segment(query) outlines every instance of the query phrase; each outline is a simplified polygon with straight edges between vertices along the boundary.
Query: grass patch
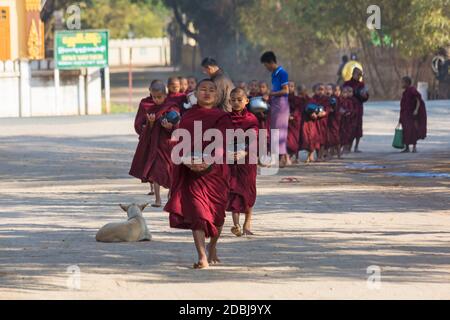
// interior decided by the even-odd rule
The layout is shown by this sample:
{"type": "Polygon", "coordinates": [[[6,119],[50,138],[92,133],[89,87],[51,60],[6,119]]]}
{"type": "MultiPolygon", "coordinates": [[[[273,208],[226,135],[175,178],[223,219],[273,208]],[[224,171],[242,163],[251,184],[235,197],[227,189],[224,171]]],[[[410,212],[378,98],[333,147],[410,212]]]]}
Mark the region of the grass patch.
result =
{"type": "MultiPolygon", "coordinates": [[[[127,113],[135,113],[137,109],[136,107],[132,107],[131,110],[127,104],[123,104],[111,103],[111,110],[110,114],[127,113]]],[[[106,105],[104,101],[103,100],[102,107],[102,114],[106,114],[106,105]]]]}

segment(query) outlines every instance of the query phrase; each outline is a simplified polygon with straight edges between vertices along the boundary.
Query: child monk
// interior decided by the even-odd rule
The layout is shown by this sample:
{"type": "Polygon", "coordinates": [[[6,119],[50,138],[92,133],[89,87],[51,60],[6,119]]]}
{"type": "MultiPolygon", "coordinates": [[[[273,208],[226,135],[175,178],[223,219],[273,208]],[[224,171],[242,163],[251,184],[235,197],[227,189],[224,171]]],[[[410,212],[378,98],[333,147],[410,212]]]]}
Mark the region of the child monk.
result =
{"type": "Polygon", "coordinates": [[[300,150],[300,134],[302,118],[301,102],[299,97],[296,94],[296,85],[294,81],[289,81],[288,85],[289,91],[288,99],[289,103],[290,113],[288,126],[287,145],[288,156],[287,163],[289,165],[293,163],[298,163],[298,153],[300,150]],[[291,159],[295,157],[294,161],[291,159]]]}
{"type": "Polygon", "coordinates": [[[136,122],[141,126],[142,131],[129,174],[139,179],[143,182],[151,182],[154,184],[155,196],[155,203],[151,205],[154,207],[161,207],[161,202],[160,187],[169,188],[171,184],[173,165],[171,159],[171,136],[174,125],[162,117],[170,111],[180,112],[178,108],[173,102],[167,100],[166,86],[160,81],[152,82],[151,88],[152,102],[141,103],[136,119],[136,122]]]}
{"type": "MultiPolygon", "coordinates": [[[[309,153],[305,162],[307,163],[315,162],[315,154],[319,152],[320,146],[320,139],[319,128],[318,123],[319,117],[317,112],[311,112],[305,107],[303,110],[301,131],[302,129],[301,138],[301,150],[305,150],[309,153]]],[[[313,102],[312,98],[308,102],[313,102]]]]}
{"type": "Polygon", "coordinates": [[[190,93],[195,91],[196,89],[197,84],[197,80],[194,76],[190,76],[187,78],[188,84],[188,88],[186,93],[190,93]]]}
{"type": "Polygon", "coordinates": [[[335,154],[340,160],[341,156],[340,129],[341,122],[340,101],[338,97],[334,95],[336,89],[334,84],[327,84],[327,91],[331,92],[330,101],[330,106],[328,120],[328,136],[327,140],[328,154],[331,159],[335,154]]]}
{"type": "MultiPolygon", "coordinates": [[[[135,121],[134,125],[135,131],[138,135],[140,140],[147,123],[147,112],[146,110],[154,103],[151,94],[151,86],[157,82],[158,82],[163,85],[163,82],[159,80],[153,80],[149,88],[149,96],[145,98],[142,99],[139,105],[137,115],[136,113],[135,121]]],[[[150,191],[147,195],[154,195],[154,187],[153,183],[149,182],[150,187],[150,191]]]]}
{"type": "Polygon", "coordinates": [[[252,80],[249,84],[249,91],[248,95],[250,98],[259,96],[259,85],[258,80],[252,80]]]}
{"type": "Polygon", "coordinates": [[[341,124],[340,127],[340,141],[343,148],[342,152],[346,153],[350,152],[351,148],[352,141],[356,127],[356,121],[355,102],[353,96],[353,89],[348,86],[344,86],[342,91],[342,95],[340,101],[341,124]]]}
{"type": "Polygon", "coordinates": [[[329,102],[329,98],[326,94],[326,88],[323,83],[319,83],[314,86],[314,96],[312,97],[312,101],[317,104],[323,107],[325,109],[321,112],[316,114],[318,118],[317,121],[317,126],[320,142],[320,146],[317,161],[324,161],[326,154],[325,152],[328,141],[327,142],[328,136],[328,116],[330,107],[329,102]]]}
{"type": "MultiPolygon", "coordinates": [[[[270,146],[270,113],[267,113],[261,112],[256,114],[255,114],[258,120],[259,126],[258,125],[260,132],[265,131],[267,135],[267,139],[268,149],[270,146]]],[[[269,94],[270,93],[270,89],[268,83],[264,81],[260,81],[258,85],[259,89],[257,96],[264,96],[269,94]]],[[[269,103],[270,105],[270,101],[269,99],[269,103]]]]}
{"type": "Polygon", "coordinates": [[[173,102],[177,105],[180,110],[187,101],[186,96],[186,94],[181,92],[181,86],[180,79],[177,77],[170,77],[168,80],[168,89],[169,93],[167,97],[169,101],[173,102]]]}
{"type": "Polygon", "coordinates": [[[427,132],[427,116],[424,102],[421,95],[413,85],[411,78],[406,76],[402,78],[402,87],[404,91],[402,96],[401,103],[399,122],[402,125],[405,148],[402,152],[410,152],[409,145],[413,146],[412,152],[415,153],[417,152],[416,144],[419,139],[425,139],[427,132]]]}
{"type": "Polygon", "coordinates": [[[188,79],[184,77],[179,77],[180,85],[180,93],[187,94],[188,88],[188,79]]]}
{"type": "MultiPolygon", "coordinates": [[[[171,228],[191,229],[198,255],[198,261],[194,265],[195,270],[206,268],[211,264],[219,263],[216,246],[221,233],[225,218],[225,211],[228,199],[230,174],[227,162],[209,164],[204,161],[200,164],[186,163],[174,165],[174,172],[169,200],[164,209],[170,213],[169,219],[171,228]],[[206,253],[205,238],[211,238],[208,248],[208,254],[206,253]]],[[[198,104],[187,110],[180,121],[179,128],[187,130],[191,135],[187,142],[193,150],[195,142],[194,135],[194,126],[201,122],[201,131],[198,127],[195,131],[202,132],[202,137],[206,130],[217,129],[226,137],[226,129],[233,129],[233,125],[229,114],[217,107],[217,88],[214,82],[208,78],[199,82],[196,92],[198,104]]],[[[225,158],[225,143],[220,150],[215,149],[215,154],[225,158]]],[[[202,141],[203,153],[210,142],[202,141]]]]}
{"type": "MultiPolygon", "coordinates": [[[[233,222],[234,226],[231,228],[231,232],[238,237],[244,235],[254,235],[251,231],[251,227],[252,209],[256,200],[256,187],[257,163],[250,163],[249,150],[253,149],[249,147],[244,150],[238,150],[234,155],[235,162],[243,158],[246,162],[241,164],[236,162],[230,165],[231,176],[231,180],[230,184],[231,188],[227,211],[232,211],[233,222]],[[240,224],[240,213],[245,213],[245,220],[242,231],[240,224]]],[[[245,91],[240,88],[234,88],[231,93],[231,104],[232,108],[231,117],[235,130],[242,129],[245,133],[249,130],[254,130],[254,141],[249,143],[257,144],[258,118],[245,108],[248,103],[248,99],[245,91]]]]}

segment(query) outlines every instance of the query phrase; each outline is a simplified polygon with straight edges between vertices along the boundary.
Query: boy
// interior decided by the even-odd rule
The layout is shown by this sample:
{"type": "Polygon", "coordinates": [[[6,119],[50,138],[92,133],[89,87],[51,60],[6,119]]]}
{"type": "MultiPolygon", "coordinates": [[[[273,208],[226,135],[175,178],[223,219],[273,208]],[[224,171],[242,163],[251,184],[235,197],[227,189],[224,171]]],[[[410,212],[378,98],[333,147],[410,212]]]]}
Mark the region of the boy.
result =
{"type": "Polygon", "coordinates": [[[292,164],[292,159],[295,155],[295,163],[298,163],[298,153],[300,149],[300,134],[302,118],[301,102],[299,97],[296,96],[296,86],[294,81],[289,81],[289,94],[288,98],[290,110],[289,122],[288,127],[287,143],[288,157],[287,163],[288,165],[292,164]]]}
{"type": "Polygon", "coordinates": [[[172,111],[180,112],[178,108],[173,102],[167,100],[166,86],[160,81],[154,81],[151,86],[151,90],[152,102],[141,103],[140,107],[136,116],[136,126],[141,128],[140,140],[137,147],[130,170],[129,174],[139,179],[143,182],[150,182],[154,184],[155,196],[155,203],[151,205],[154,207],[161,207],[160,185],[168,189],[171,184],[173,166],[171,159],[171,134],[175,126],[162,118],[167,112],[172,111]]]}
{"type": "Polygon", "coordinates": [[[181,85],[180,81],[178,77],[170,77],[168,80],[168,89],[169,93],[167,97],[169,101],[173,102],[177,105],[180,110],[187,101],[186,96],[186,94],[181,92],[181,85]]]}
{"type": "MultiPolygon", "coordinates": [[[[251,231],[251,227],[252,209],[255,203],[256,197],[256,187],[257,163],[249,163],[249,151],[251,148],[244,151],[240,150],[234,153],[235,162],[245,157],[245,163],[241,164],[235,163],[230,166],[231,175],[230,194],[227,210],[232,212],[233,222],[234,226],[231,228],[231,232],[238,237],[244,235],[254,235],[251,231]],[[239,221],[240,213],[245,213],[245,220],[242,231],[239,221]]],[[[230,113],[235,130],[242,129],[245,133],[248,130],[254,130],[255,141],[250,142],[257,145],[258,119],[245,108],[249,101],[245,91],[241,88],[234,88],[231,93],[231,100],[232,112],[230,113]]]]}
{"type": "Polygon", "coordinates": [[[184,77],[179,77],[180,85],[180,93],[187,94],[188,86],[188,79],[184,77]]]}

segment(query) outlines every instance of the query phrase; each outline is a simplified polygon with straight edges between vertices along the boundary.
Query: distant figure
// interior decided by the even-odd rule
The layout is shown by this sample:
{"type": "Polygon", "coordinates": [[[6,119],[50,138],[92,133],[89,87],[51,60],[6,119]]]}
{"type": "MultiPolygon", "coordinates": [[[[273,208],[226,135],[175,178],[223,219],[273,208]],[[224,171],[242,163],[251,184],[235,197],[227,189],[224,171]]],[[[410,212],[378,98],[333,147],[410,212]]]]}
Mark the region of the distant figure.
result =
{"type": "Polygon", "coordinates": [[[216,105],[221,109],[227,112],[231,112],[232,110],[230,99],[230,92],[234,89],[234,85],[230,78],[229,78],[219,66],[217,62],[212,58],[208,57],[203,60],[201,65],[204,73],[208,75],[215,84],[217,88],[217,101],[216,105]]]}
{"type": "Polygon", "coordinates": [[[338,76],[337,83],[338,85],[342,85],[345,81],[342,76],[342,72],[345,65],[349,60],[348,56],[347,55],[343,55],[345,56],[342,56],[342,61],[338,69],[337,76],[338,76]]]}
{"type": "Polygon", "coordinates": [[[288,74],[282,67],[277,64],[277,59],[274,53],[270,51],[268,51],[261,56],[260,61],[265,67],[269,71],[272,73],[272,89],[270,93],[264,96],[265,101],[271,101],[270,115],[271,129],[279,129],[279,144],[280,164],[280,168],[286,167],[287,161],[287,141],[288,125],[290,112],[288,99],[289,89],[289,83],[288,74]]]}
{"type": "Polygon", "coordinates": [[[402,77],[402,87],[404,90],[400,104],[401,106],[400,111],[399,124],[401,124],[403,129],[403,136],[405,148],[402,152],[410,152],[409,145],[413,145],[413,153],[417,152],[416,144],[419,139],[425,139],[427,132],[427,117],[425,104],[420,94],[414,86],[412,86],[412,81],[410,77],[402,77]]]}
{"type": "Polygon", "coordinates": [[[369,100],[369,94],[367,89],[362,79],[363,75],[362,70],[354,67],[352,74],[352,78],[344,83],[344,85],[353,88],[353,94],[356,99],[357,104],[356,109],[356,128],[354,133],[354,137],[355,143],[354,152],[357,153],[361,152],[359,149],[359,144],[360,140],[363,136],[363,118],[364,110],[363,103],[369,100]]]}

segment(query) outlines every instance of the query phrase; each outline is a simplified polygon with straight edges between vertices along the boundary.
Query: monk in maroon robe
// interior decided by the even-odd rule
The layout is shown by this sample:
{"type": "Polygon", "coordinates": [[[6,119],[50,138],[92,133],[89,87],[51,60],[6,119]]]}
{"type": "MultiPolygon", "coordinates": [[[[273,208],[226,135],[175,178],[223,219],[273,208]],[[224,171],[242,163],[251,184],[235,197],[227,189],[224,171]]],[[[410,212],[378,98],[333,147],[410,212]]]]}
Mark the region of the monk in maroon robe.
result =
{"type": "Polygon", "coordinates": [[[333,84],[329,84],[332,90],[332,94],[330,98],[330,106],[328,120],[328,137],[327,141],[328,145],[328,154],[330,158],[336,155],[340,160],[341,156],[341,148],[340,135],[341,117],[342,115],[340,111],[341,106],[339,97],[334,95],[336,86],[333,84]]]}
{"type": "MultiPolygon", "coordinates": [[[[231,116],[235,131],[241,129],[250,135],[253,130],[253,142],[250,138],[245,143],[245,148],[238,148],[234,154],[234,163],[230,164],[231,178],[231,188],[227,210],[232,212],[234,225],[230,231],[236,236],[247,235],[254,235],[251,231],[251,224],[252,212],[256,199],[256,188],[257,162],[251,163],[252,158],[248,152],[256,151],[258,127],[258,118],[246,109],[248,101],[245,91],[240,88],[234,88],[231,93],[231,103],[232,109],[231,116]],[[245,222],[241,231],[240,220],[240,213],[245,213],[245,222]],[[243,163],[238,163],[239,159],[244,159],[243,163]]],[[[255,153],[253,159],[257,159],[255,153]]]]}
{"type": "Polygon", "coordinates": [[[324,161],[326,156],[325,152],[327,144],[328,136],[328,118],[330,106],[329,101],[329,97],[325,94],[326,90],[325,85],[321,83],[314,86],[314,95],[312,98],[312,102],[316,103],[324,108],[323,112],[318,114],[317,124],[317,128],[319,136],[320,146],[318,153],[317,161],[324,161]]]}
{"type": "Polygon", "coordinates": [[[425,105],[420,93],[417,90],[412,84],[411,78],[407,77],[402,77],[402,87],[404,90],[401,101],[399,124],[401,124],[403,129],[403,137],[406,148],[401,152],[410,152],[409,146],[413,144],[413,148],[412,152],[417,152],[416,144],[419,139],[425,139],[427,132],[427,117],[425,105]]]}
{"type": "MultiPolygon", "coordinates": [[[[168,202],[163,209],[170,213],[169,219],[171,228],[191,229],[198,255],[198,262],[193,265],[197,269],[205,268],[212,264],[219,263],[216,246],[225,220],[225,211],[228,199],[230,178],[229,168],[225,160],[221,163],[216,162],[212,164],[205,160],[202,155],[195,155],[204,161],[199,164],[185,161],[179,164],[174,165],[174,173],[168,202]],[[211,238],[208,248],[208,255],[206,251],[205,240],[206,236],[211,238]]],[[[226,129],[233,129],[233,125],[229,114],[216,106],[217,88],[212,80],[207,79],[199,82],[196,93],[199,103],[185,112],[179,124],[179,128],[190,134],[189,138],[182,137],[181,144],[190,146],[192,150],[195,150],[194,128],[203,135],[209,129],[218,129],[225,141],[226,129]],[[201,122],[201,131],[198,127],[198,122],[201,122]]],[[[214,149],[215,155],[226,158],[225,143],[219,148],[214,149]]],[[[212,142],[206,141],[199,141],[204,153],[206,147],[212,142]]],[[[181,152],[186,157],[191,158],[190,150],[188,154],[181,152]]],[[[172,158],[176,156],[174,148],[172,158]]]]}
{"type": "Polygon", "coordinates": [[[170,157],[171,153],[171,135],[174,125],[161,118],[168,112],[173,111],[179,112],[178,107],[171,102],[167,101],[167,97],[165,85],[161,82],[154,82],[151,87],[152,100],[146,99],[142,101],[135,120],[135,129],[140,135],[140,139],[132,163],[129,174],[139,179],[143,182],[149,182],[154,184],[155,196],[155,202],[152,206],[157,207],[161,207],[160,185],[165,188],[169,188],[171,184],[172,172],[173,165],[170,157]]]}
{"type": "Polygon", "coordinates": [[[356,120],[357,116],[356,111],[357,106],[353,96],[353,89],[350,87],[344,87],[342,92],[342,96],[340,100],[340,108],[339,112],[341,113],[340,137],[340,141],[344,152],[349,152],[351,148],[351,144],[354,137],[354,133],[356,129],[356,120]]]}
{"type": "Polygon", "coordinates": [[[187,98],[186,93],[181,92],[181,86],[180,79],[177,77],[170,77],[168,80],[168,100],[176,104],[180,110],[183,108],[185,102],[186,103],[187,102],[187,98]]]}
{"type": "Polygon", "coordinates": [[[188,85],[188,79],[184,77],[180,77],[178,78],[180,82],[180,93],[185,94],[189,93],[188,92],[189,83],[188,85]]]}
{"type": "MultiPolygon", "coordinates": [[[[270,112],[264,113],[265,112],[260,112],[256,114],[255,114],[258,120],[258,124],[259,132],[265,132],[265,133],[267,137],[267,150],[270,150],[270,116],[270,112]]],[[[270,89],[266,81],[260,81],[258,84],[258,94],[255,95],[258,96],[264,96],[269,94],[270,93],[270,89]]],[[[269,98],[268,104],[270,105],[270,100],[269,98]]],[[[265,164],[259,163],[264,166],[265,164]]]]}
{"type": "Polygon", "coordinates": [[[369,95],[367,90],[364,83],[362,80],[363,75],[361,70],[355,67],[352,74],[352,78],[344,83],[344,86],[352,87],[354,96],[357,100],[358,104],[357,105],[356,115],[357,119],[355,135],[355,141],[356,139],[354,151],[355,153],[361,152],[359,149],[359,144],[360,140],[363,136],[363,103],[369,100],[369,95]]]}
{"type": "Polygon", "coordinates": [[[299,162],[298,161],[298,153],[300,149],[300,140],[302,117],[302,109],[301,98],[296,95],[296,89],[295,82],[289,80],[289,91],[288,100],[290,109],[290,113],[288,127],[287,143],[288,157],[287,163],[288,165],[292,163],[292,157],[296,156],[295,157],[295,163],[299,162]]]}
{"type": "Polygon", "coordinates": [[[196,90],[197,83],[197,79],[193,76],[190,76],[187,78],[188,82],[188,89],[186,93],[187,94],[192,92],[196,90]]]}
{"type": "MultiPolygon", "coordinates": [[[[301,136],[301,150],[307,150],[308,154],[305,164],[316,161],[314,155],[319,152],[320,148],[320,136],[318,122],[319,118],[317,113],[313,112],[309,113],[306,108],[304,108],[302,117],[301,136]]],[[[307,103],[313,103],[312,97],[307,103]]]]}

